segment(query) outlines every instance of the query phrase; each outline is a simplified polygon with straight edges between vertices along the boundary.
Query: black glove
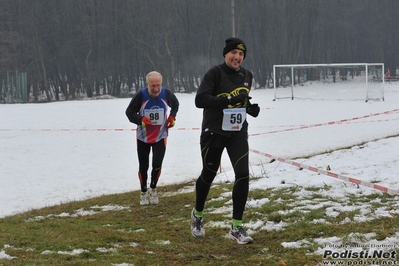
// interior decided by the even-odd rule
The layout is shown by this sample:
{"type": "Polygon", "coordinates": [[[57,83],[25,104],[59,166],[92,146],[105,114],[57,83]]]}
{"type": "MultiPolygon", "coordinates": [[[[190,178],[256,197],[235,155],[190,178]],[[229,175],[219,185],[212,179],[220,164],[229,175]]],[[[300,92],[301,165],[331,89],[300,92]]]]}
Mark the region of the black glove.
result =
{"type": "Polygon", "coordinates": [[[245,107],[251,98],[246,92],[242,92],[238,95],[233,97],[231,97],[229,101],[230,103],[231,104],[235,106],[241,106],[245,107]]]}
{"type": "Polygon", "coordinates": [[[250,102],[246,109],[246,112],[250,115],[254,117],[257,117],[259,115],[260,109],[257,103],[253,104],[250,104],[250,102]]]}

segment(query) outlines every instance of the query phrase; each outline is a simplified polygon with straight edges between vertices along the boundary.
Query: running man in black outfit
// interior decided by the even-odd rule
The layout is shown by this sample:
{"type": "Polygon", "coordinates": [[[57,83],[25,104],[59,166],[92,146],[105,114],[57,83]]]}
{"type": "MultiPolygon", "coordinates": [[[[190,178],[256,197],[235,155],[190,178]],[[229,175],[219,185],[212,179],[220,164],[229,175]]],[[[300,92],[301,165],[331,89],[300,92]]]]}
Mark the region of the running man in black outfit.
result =
{"type": "Polygon", "coordinates": [[[240,66],[246,56],[247,48],[243,41],[237,38],[228,38],[223,51],[224,63],[208,70],[201,82],[195,98],[196,107],[203,108],[203,117],[200,141],[202,161],[202,172],[196,182],[196,204],[191,213],[191,227],[192,235],[196,237],[204,237],[203,216],[205,204],[210,188],[219,168],[223,150],[226,149],[235,172],[235,181],[232,193],[233,205],[232,225],[228,235],[240,244],[252,243],[253,239],[247,234],[242,225],[242,221],[249,190],[249,152],[246,114],[257,117],[260,109],[257,104],[251,104],[249,94],[252,84],[253,74],[240,66]]]}

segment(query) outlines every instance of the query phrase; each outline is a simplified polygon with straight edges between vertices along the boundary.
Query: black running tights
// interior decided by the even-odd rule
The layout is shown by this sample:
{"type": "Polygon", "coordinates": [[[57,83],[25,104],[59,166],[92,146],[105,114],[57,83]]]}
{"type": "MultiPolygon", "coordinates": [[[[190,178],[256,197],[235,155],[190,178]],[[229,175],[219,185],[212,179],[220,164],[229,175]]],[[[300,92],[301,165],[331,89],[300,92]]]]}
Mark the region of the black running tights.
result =
{"type": "Polygon", "coordinates": [[[235,181],[232,193],[233,207],[233,219],[242,220],[248,195],[249,187],[249,161],[248,152],[249,150],[247,138],[243,137],[236,138],[226,144],[225,147],[207,147],[201,146],[202,164],[202,172],[196,182],[196,211],[203,211],[208,194],[212,183],[217,173],[220,164],[221,158],[224,148],[226,149],[235,173],[235,181]]]}
{"type": "Polygon", "coordinates": [[[149,168],[149,154],[152,147],[152,166],[150,187],[155,189],[161,174],[162,163],[165,155],[166,147],[166,137],[158,142],[151,144],[146,143],[139,140],[137,140],[137,149],[139,164],[139,171],[138,173],[140,181],[141,191],[146,193],[147,189],[147,184],[148,176],[147,172],[149,168]]]}

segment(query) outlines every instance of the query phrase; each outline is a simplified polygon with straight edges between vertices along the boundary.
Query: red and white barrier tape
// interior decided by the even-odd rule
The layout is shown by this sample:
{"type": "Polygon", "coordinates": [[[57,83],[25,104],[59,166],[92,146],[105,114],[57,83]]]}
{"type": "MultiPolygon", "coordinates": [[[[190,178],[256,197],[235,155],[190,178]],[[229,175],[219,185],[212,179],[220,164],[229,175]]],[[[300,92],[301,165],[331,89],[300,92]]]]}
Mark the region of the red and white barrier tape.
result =
{"type": "MultiPolygon", "coordinates": [[[[353,124],[366,123],[385,122],[397,120],[399,120],[399,118],[393,118],[391,119],[380,119],[376,120],[358,121],[339,122],[335,123],[336,124],[353,124]]],[[[266,126],[266,128],[295,128],[300,127],[298,128],[307,127],[307,125],[268,125],[270,126],[266,126]]],[[[252,125],[251,123],[251,128],[265,128],[265,126],[260,126],[252,125]]],[[[326,125],[325,123],[324,125],[326,125]]]]}
{"type": "Polygon", "coordinates": [[[251,152],[282,162],[301,168],[318,173],[349,182],[359,185],[369,187],[386,193],[399,195],[399,191],[397,190],[392,189],[373,183],[366,182],[358,179],[342,175],[337,174],[330,171],[325,170],[315,167],[309,166],[290,160],[278,157],[265,153],[259,151],[254,149],[250,149],[251,152]]]}
{"type": "MultiPolygon", "coordinates": [[[[0,132],[2,131],[6,132],[11,131],[26,131],[31,132],[35,131],[48,132],[52,131],[53,132],[69,132],[76,131],[87,132],[91,131],[91,132],[95,131],[99,132],[110,131],[115,131],[119,132],[126,131],[136,131],[136,128],[116,128],[112,129],[108,128],[85,129],[52,129],[48,128],[40,129],[28,129],[30,128],[22,129],[1,129],[0,127],[0,132]]],[[[200,130],[200,128],[194,128],[196,127],[190,128],[184,128],[180,127],[182,128],[177,128],[172,130],[200,130]]]]}
{"type": "MultiPolygon", "coordinates": [[[[328,122],[308,125],[298,125],[300,126],[291,125],[290,128],[282,130],[277,130],[268,132],[260,133],[250,134],[250,136],[254,136],[268,134],[290,131],[309,128],[322,126],[326,125],[330,125],[346,123],[357,120],[382,115],[390,114],[399,112],[399,109],[393,109],[395,110],[388,111],[357,117],[335,121],[328,122]]],[[[117,128],[111,129],[107,128],[87,129],[48,129],[50,128],[44,129],[4,129],[0,128],[0,132],[3,131],[45,131],[43,132],[53,131],[63,132],[74,131],[120,131],[118,132],[125,131],[136,131],[136,128],[117,128]]],[[[188,131],[191,130],[201,130],[197,127],[189,128],[179,127],[181,128],[172,128],[172,130],[188,131]]],[[[381,122],[385,121],[398,120],[396,119],[387,120],[369,121],[367,122],[381,122]]],[[[278,127],[283,127],[282,125],[278,127]]]]}
{"type": "Polygon", "coordinates": [[[0,129],[0,131],[25,131],[32,132],[36,131],[47,132],[55,132],[53,131],[59,132],[83,131],[81,132],[95,131],[134,131],[137,129],[129,129],[119,128],[109,129],[105,128],[87,129],[82,128],[80,129],[65,129],[67,128],[55,129],[46,128],[40,129],[33,129],[27,128],[25,129],[0,129]]]}
{"type": "MultiPolygon", "coordinates": [[[[49,132],[69,132],[76,131],[87,132],[92,131],[90,132],[96,131],[100,132],[109,131],[114,131],[118,132],[127,131],[136,131],[136,128],[117,128],[111,129],[107,128],[87,129],[33,129],[29,128],[21,129],[4,129],[0,128],[0,132],[21,131],[25,131],[32,132],[36,131],[49,132]]],[[[281,132],[290,131],[301,129],[304,129],[312,127],[317,127],[312,125],[311,126],[301,125],[300,126],[294,125],[288,125],[284,126],[277,126],[280,127],[295,127],[282,130],[277,130],[266,132],[249,134],[249,136],[253,136],[269,134],[277,133],[281,132]]],[[[338,125],[342,124],[363,123],[374,123],[394,121],[399,120],[399,118],[395,118],[393,119],[383,119],[368,121],[337,122],[338,125]]],[[[196,131],[201,129],[196,127],[188,128],[181,127],[179,128],[173,128],[170,130],[187,131],[196,131]]],[[[274,126],[268,126],[271,127],[276,127],[274,126]]],[[[326,123],[322,125],[327,125],[326,123]]],[[[327,124],[330,125],[332,124],[327,124]]]]}
{"type": "Polygon", "coordinates": [[[259,135],[276,133],[290,131],[302,129],[317,127],[328,125],[340,124],[361,119],[368,118],[376,116],[390,114],[399,112],[399,109],[394,109],[394,110],[377,113],[358,117],[348,118],[350,119],[345,119],[323,123],[320,123],[308,125],[301,125],[297,127],[281,130],[269,131],[271,132],[257,133],[251,134],[248,136],[255,136],[259,135]]]}

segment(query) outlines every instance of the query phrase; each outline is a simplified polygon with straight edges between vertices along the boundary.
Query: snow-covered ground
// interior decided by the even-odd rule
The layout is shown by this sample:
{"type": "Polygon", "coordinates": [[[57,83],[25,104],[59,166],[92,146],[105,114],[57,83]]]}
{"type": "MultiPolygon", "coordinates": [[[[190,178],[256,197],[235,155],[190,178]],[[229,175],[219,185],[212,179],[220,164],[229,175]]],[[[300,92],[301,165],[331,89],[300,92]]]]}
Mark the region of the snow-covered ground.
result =
{"type": "MultiPolygon", "coordinates": [[[[135,142],[135,125],[130,124],[124,113],[130,99],[113,99],[109,100],[88,100],[39,104],[14,104],[0,105],[0,218],[32,209],[105,194],[126,192],[140,189],[137,175],[138,167],[135,142]]],[[[361,96],[357,90],[351,90],[349,86],[321,84],[299,87],[295,92],[306,96],[296,100],[280,99],[274,101],[273,89],[252,90],[252,102],[258,102],[262,110],[257,118],[248,117],[249,127],[250,157],[252,176],[268,176],[253,183],[253,187],[273,187],[288,183],[307,185],[333,184],[341,181],[329,176],[310,171],[299,171],[291,164],[278,161],[272,164],[266,154],[285,159],[293,159],[306,165],[325,169],[329,164],[332,172],[361,180],[365,182],[378,181],[380,185],[399,190],[398,180],[399,138],[386,138],[399,133],[399,83],[385,83],[385,100],[364,102],[364,91],[361,96]],[[330,94],[317,99],[317,91],[327,85],[330,94]],[[354,145],[361,145],[347,150],[333,151],[354,145]],[[335,151],[329,155],[321,153],[335,151]]],[[[194,106],[194,94],[177,94],[180,104],[176,126],[171,130],[159,186],[193,180],[199,175],[201,169],[199,140],[202,111],[194,106]]],[[[233,179],[228,156],[224,153],[219,179],[233,179]]],[[[278,97],[285,90],[289,93],[289,88],[279,90],[278,97]]],[[[362,187],[358,189],[373,192],[370,188],[362,187]]],[[[358,83],[360,87],[364,88],[364,84],[358,83]]]]}
{"type": "MultiPolygon", "coordinates": [[[[274,91],[270,89],[252,90],[252,102],[260,103],[261,111],[258,118],[249,117],[250,167],[252,176],[259,177],[251,182],[250,188],[265,188],[297,185],[306,187],[330,185],[328,195],[343,199],[348,194],[363,195],[377,192],[389,188],[394,194],[398,194],[399,126],[399,83],[385,83],[385,101],[380,100],[365,102],[364,84],[351,85],[314,83],[296,88],[296,100],[280,99],[273,101],[274,91]],[[344,181],[347,177],[359,185],[344,181]],[[369,188],[369,184],[381,186],[369,188]],[[299,167],[306,168],[300,172],[299,167]]],[[[0,218],[33,209],[113,193],[120,193],[139,189],[138,170],[135,141],[135,125],[129,123],[124,113],[130,99],[113,99],[109,100],[88,100],[42,104],[16,104],[0,105],[0,218]]],[[[201,169],[199,138],[202,111],[194,106],[194,94],[177,94],[181,104],[175,128],[171,130],[159,186],[197,179],[201,169]]],[[[253,234],[258,230],[278,230],[285,225],[258,221],[247,221],[246,225],[253,234]]],[[[234,179],[228,157],[225,153],[221,165],[222,172],[216,177],[216,183],[234,179]]],[[[379,241],[371,234],[362,237],[369,243],[392,246],[399,244],[399,236],[379,241]]],[[[326,208],[326,215],[334,215],[340,211],[345,211],[346,206],[334,206],[326,208]]],[[[321,245],[328,243],[342,243],[338,237],[313,240],[321,245]]],[[[290,243],[281,243],[286,249],[306,245],[305,239],[290,243]]],[[[265,199],[249,200],[248,208],[269,201],[265,199]]],[[[290,95],[290,87],[278,90],[278,97],[290,95]]],[[[374,216],[392,214],[380,209],[374,216]]],[[[362,206],[364,215],[371,214],[368,206],[362,206]]],[[[1,250],[0,258],[7,259],[8,254],[1,250]]],[[[305,197],[306,191],[297,192],[305,197]]],[[[326,249],[321,248],[318,253],[322,254],[326,249]]],[[[357,218],[360,222],[364,217],[357,218]]]]}

